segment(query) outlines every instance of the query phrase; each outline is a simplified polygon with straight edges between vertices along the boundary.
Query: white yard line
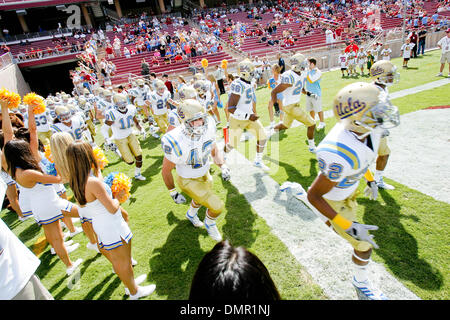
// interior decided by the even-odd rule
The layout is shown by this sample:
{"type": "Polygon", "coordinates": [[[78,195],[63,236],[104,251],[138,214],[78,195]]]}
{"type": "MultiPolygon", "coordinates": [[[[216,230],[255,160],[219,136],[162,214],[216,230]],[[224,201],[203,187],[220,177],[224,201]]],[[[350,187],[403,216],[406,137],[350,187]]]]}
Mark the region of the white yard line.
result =
{"type": "MultiPolygon", "coordinates": [[[[276,235],[287,247],[301,265],[305,267],[307,271],[330,299],[357,299],[357,294],[351,283],[353,265],[351,261],[352,249],[348,243],[329,228],[308,208],[301,202],[288,194],[279,191],[280,185],[266,173],[257,168],[238,151],[232,150],[226,160],[232,172],[231,182],[247,200],[258,215],[262,217],[271,228],[272,233],[276,235]]],[[[372,262],[369,269],[372,282],[380,288],[391,299],[419,299],[416,295],[404,287],[401,283],[385,270],[383,265],[372,262]]]]}
{"type": "Polygon", "coordinates": [[[390,135],[388,138],[388,144],[392,151],[388,164],[385,170],[385,175],[391,179],[404,185],[430,196],[438,200],[450,203],[450,186],[446,178],[450,156],[450,109],[433,109],[431,110],[421,110],[402,115],[400,126],[390,130],[390,135]]]}

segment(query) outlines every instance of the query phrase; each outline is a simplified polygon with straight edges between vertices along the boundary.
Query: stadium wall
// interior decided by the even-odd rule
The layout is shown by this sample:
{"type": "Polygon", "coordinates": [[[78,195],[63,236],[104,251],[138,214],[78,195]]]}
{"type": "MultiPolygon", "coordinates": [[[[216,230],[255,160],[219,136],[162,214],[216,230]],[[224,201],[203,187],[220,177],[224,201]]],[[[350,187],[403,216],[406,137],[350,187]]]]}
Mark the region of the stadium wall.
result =
{"type": "Polygon", "coordinates": [[[25,80],[19,67],[15,64],[12,64],[0,70],[0,87],[4,87],[11,91],[16,92],[22,96],[25,95],[31,91],[29,84],[25,80]]]}

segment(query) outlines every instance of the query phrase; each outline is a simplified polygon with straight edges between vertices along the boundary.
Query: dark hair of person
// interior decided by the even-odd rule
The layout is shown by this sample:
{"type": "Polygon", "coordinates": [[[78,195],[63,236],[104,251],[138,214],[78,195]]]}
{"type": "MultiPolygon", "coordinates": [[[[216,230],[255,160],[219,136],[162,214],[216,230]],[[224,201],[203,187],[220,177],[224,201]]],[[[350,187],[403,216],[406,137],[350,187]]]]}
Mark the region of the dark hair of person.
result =
{"type": "Polygon", "coordinates": [[[7,170],[10,174],[13,179],[16,179],[16,172],[17,168],[24,170],[32,169],[43,173],[42,169],[40,168],[39,164],[34,157],[31,151],[30,146],[28,142],[24,140],[9,140],[5,145],[3,150],[5,158],[7,165],[7,170]]]}
{"type": "Polygon", "coordinates": [[[243,247],[234,247],[226,240],[216,244],[214,248],[204,256],[197,269],[192,282],[190,291],[189,300],[198,301],[251,300],[281,300],[280,295],[267,269],[258,257],[243,247]]]}
{"type": "Polygon", "coordinates": [[[309,62],[315,64],[313,65],[317,65],[317,62],[315,58],[309,58],[308,60],[309,62]]]}
{"type": "MultiPolygon", "coordinates": [[[[18,139],[24,140],[30,143],[30,133],[28,128],[22,127],[23,128],[19,128],[14,132],[14,136],[18,139]]],[[[38,141],[38,147],[39,151],[43,152],[45,151],[43,143],[39,140],[38,141]]]]}

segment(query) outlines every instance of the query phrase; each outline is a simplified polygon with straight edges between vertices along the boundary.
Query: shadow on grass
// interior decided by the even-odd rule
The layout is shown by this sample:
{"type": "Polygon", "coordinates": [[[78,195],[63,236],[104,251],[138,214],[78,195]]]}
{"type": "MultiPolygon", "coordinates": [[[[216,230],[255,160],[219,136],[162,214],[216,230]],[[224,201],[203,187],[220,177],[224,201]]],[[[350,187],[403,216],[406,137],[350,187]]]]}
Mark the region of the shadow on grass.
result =
{"type": "Polygon", "coordinates": [[[41,279],[45,278],[45,277],[48,273],[60,260],[58,256],[56,255],[52,255],[48,249],[47,251],[40,256],[41,263],[40,264],[36,272],[36,273],[41,279]]]}
{"type": "MultiPolygon", "coordinates": [[[[113,277],[118,278],[115,274],[111,273],[106,277],[104,278],[102,282],[101,282],[91,289],[88,293],[83,299],[84,300],[90,300],[94,299],[95,295],[103,289],[103,288],[113,277]]],[[[120,282],[120,279],[119,280],[120,282]]]]}
{"type": "MultiPolygon", "coordinates": [[[[238,189],[233,186],[230,182],[224,181],[219,177],[215,176],[222,181],[223,188],[227,190],[227,197],[225,200],[225,206],[227,211],[224,217],[225,223],[222,228],[224,241],[227,238],[234,247],[243,246],[247,248],[252,246],[256,239],[257,233],[252,229],[256,218],[254,213],[252,212],[251,207],[244,194],[239,193],[238,189]]],[[[262,184],[259,184],[262,189],[256,190],[250,194],[248,194],[249,198],[257,197],[259,198],[263,197],[267,192],[262,184]]]]}
{"type": "MultiPolygon", "coordinates": [[[[385,263],[396,277],[413,282],[417,286],[425,290],[439,290],[443,285],[443,277],[441,273],[430,265],[429,263],[418,256],[418,247],[416,239],[406,231],[402,224],[400,219],[405,218],[400,212],[400,207],[394,199],[385,190],[380,190],[380,194],[387,205],[381,205],[379,201],[373,201],[366,198],[357,198],[359,204],[365,207],[364,212],[363,223],[367,224],[376,225],[380,228],[374,232],[375,240],[380,247],[376,251],[377,255],[383,258],[385,263]]],[[[415,220],[417,217],[406,216],[406,218],[415,220]]]]}
{"type": "Polygon", "coordinates": [[[159,296],[166,296],[168,300],[188,299],[192,280],[199,263],[206,253],[200,248],[199,236],[209,237],[205,228],[195,228],[189,220],[185,219],[178,219],[171,210],[167,215],[168,225],[176,225],[167,237],[165,244],[159,248],[155,248],[149,261],[150,271],[148,275],[148,280],[152,283],[156,283],[156,291],[159,296]]]}
{"type": "Polygon", "coordinates": [[[279,166],[284,168],[287,175],[288,176],[286,181],[295,182],[299,183],[303,186],[306,191],[308,188],[312,183],[316,177],[318,173],[317,168],[318,170],[317,161],[315,158],[310,158],[312,159],[309,159],[310,164],[309,171],[309,175],[307,176],[303,176],[298,170],[298,169],[291,165],[285,162],[279,161],[279,166]]]}
{"type": "Polygon", "coordinates": [[[2,219],[11,231],[21,224],[21,222],[18,218],[18,214],[13,211],[6,209],[7,210],[4,209],[5,214],[3,215],[2,219]]]}
{"type": "Polygon", "coordinates": [[[41,228],[38,224],[34,222],[34,218],[33,220],[33,223],[21,232],[18,236],[19,239],[24,243],[32,239],[37,235],[38,235],[41,229],[41,228]]]}

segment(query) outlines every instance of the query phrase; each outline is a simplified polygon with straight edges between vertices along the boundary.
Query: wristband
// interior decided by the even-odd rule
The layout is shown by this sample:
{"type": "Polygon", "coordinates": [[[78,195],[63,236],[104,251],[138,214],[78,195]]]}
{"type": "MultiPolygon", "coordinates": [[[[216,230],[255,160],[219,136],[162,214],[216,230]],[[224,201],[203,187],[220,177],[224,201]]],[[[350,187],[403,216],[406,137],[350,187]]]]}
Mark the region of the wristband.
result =
{"type": "Polygon", "coordinates": [[[243,120],[248,120],[250,116],[250,114],[248,114],[242,111],[238,110],[237,110],[232,114],[234,115],[236,119],[243,120]]]}
{"type": "Polygon", "coordinates": [[[169,190],[170,195],[172,196],[176,194],[177,192],[176,188],[172,188],[174,189],[169,190]]]}
{"type": "Polygon", "coordinates": [[[311,93],[307,91],[306,94],[307,96],[311,96],[311,93]]]}
{"type": "Polygon", "coordinates": [[[333,222],[340,227],[345,230],[349,229],[352,224],[352,222],[344,218],[341,214],[337,214],[331,221],[333,222]]]}
{"type": "Polygon", "coordinates": [[[371,171],[368,169],[364,175],[364,178],[369,182],[373,181],[375,180],[373,176],[371,171]]]}

